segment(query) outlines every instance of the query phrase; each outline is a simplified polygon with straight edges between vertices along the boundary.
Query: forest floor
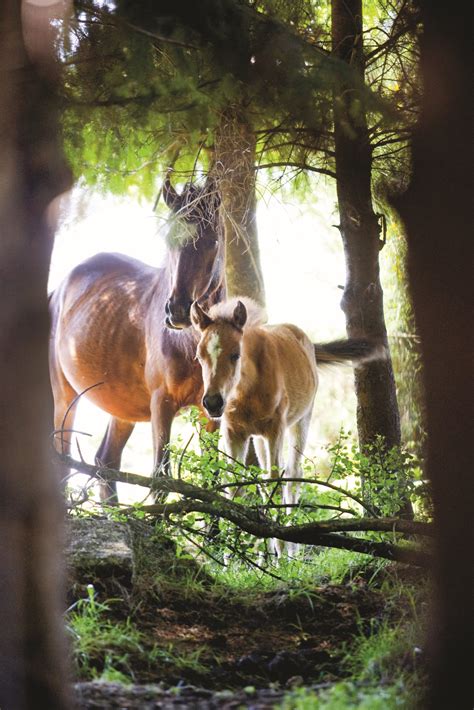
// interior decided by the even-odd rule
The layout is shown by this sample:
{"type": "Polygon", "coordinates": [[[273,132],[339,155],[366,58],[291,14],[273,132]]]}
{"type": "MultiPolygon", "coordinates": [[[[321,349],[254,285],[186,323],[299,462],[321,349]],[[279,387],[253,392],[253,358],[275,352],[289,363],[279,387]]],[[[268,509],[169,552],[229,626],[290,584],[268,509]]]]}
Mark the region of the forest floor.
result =
{"type": "MultiPolygon", "coordinates": [[[[95,566],[91,563],[74,570],[70,585],[69,627],[73,640],[76,674],[75,696],[81,708],[239,708],[274,708],[285,702],[284,708],[300,707],[296,699],[309,688],[316,693],[349,676],[347,659],[352,643],[387,623],[395,624],[408,613],[408,599],[388,602],[380,584],[374,584],[370,574],[360,572],[343,584],[304,584],[299,588],[277,583],[273,589],[253,589],[247,592],[219,584],[193,560],[176,558],[176,550],[170,541],[154,534],[146,525],[134,524],[130,537],[135,558],[132,566],[108,563],[95,566]]],[[[386,577],[394,573],[387,568],[382,574],[386,577]]],[[[406,658],[409,666],[414,658],[406,658]]]]}

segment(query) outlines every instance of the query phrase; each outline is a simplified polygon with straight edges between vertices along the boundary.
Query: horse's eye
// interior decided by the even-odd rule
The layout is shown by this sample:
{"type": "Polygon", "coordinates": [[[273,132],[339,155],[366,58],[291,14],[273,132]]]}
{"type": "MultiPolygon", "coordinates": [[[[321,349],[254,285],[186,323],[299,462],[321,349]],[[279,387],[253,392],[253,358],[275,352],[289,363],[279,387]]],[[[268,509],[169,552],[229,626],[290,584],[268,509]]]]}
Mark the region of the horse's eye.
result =
{"type": "Polygon", "coordinates": [[[232,353],[230,356],[230,360],[232,363],[236,363],[239,359],[240,358],[240,354],[238,353],[232,353]]]}

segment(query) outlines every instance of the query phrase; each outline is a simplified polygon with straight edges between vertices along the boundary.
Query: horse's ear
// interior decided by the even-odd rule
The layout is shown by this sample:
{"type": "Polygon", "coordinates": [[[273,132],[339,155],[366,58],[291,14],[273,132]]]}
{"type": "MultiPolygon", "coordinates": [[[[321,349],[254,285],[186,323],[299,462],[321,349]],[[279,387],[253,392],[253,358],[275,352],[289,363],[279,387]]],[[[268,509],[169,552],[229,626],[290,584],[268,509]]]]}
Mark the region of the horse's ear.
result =
{"type": "Polygon", "coordinates": [[[247,320],[247,311],[245,305],[239,300],[236,305],[233,314],[233,325],[240,330],[242,330],[247,320]]]}
{"type": "Polygon", "coordinates": [[[220,205],[221,201],[221,197],[218,188],[218,183],[215,178],[208,175],[204,187],[204,193],[208,200],[213,206],[216,210],[220,205]]]}
{"type": "Polygon", "coordinates": [[[203,331],[213,322],[209,315],[203,311],[203,310],[195,300],[191,307],[190,315],[191,317],[191,321],[195,328],[201,331],[203,331]]]}
{"type": "Polygon", "coordinates": [[[180,202],[180,197],[175,189],[171,184],[170,175],[169,170],[163,184],[162,192],[165,203],[171,210],[175,210],[179,208],[180,202]]]}

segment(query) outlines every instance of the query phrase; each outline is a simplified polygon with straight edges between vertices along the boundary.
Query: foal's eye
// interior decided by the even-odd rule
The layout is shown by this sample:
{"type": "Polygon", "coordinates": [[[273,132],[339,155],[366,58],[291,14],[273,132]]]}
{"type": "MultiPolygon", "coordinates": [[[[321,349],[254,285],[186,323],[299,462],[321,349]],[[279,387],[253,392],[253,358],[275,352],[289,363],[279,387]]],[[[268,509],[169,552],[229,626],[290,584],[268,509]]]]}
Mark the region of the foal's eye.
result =
{"type": "Polygon", "coordinates": [[[230,360],[232,363],[236,363],[239,359],[240,358],[240,354],[238,353],[232,353],[230,356],[230,360]]]}

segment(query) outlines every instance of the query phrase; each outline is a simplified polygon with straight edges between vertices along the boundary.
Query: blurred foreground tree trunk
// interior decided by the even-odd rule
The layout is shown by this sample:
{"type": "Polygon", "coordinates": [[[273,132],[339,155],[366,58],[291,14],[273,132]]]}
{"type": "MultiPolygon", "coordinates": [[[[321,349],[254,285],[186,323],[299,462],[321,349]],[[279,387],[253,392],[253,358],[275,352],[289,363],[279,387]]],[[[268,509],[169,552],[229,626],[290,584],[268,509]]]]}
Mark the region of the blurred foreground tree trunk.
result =
{"type": "Polygon", "coordinates": [[[422,75],[424,86],[422,114],[413,142],[413,173],[409,189],[395,202],[407,229],[409,275],[414,307],[421,343],[427,414],[427,472],[432,484],[436,526],[435,610],[430,639],[431,675],[428,708],[443,710],[448,707],[469,708],[473,707],[472,662],[473,641],[472,616],[472,420],[472,172],[472,109],[470,101],[472,7],[462,6],[454,13],[447,3],[432,3],[427,0],[420,2],[424,28],[422,44],[422,75]]]}
{"type": "Polygon", "coordinates": [[[221,207],[224,223],[227,296],[231,297],[239,295],[251,297],[261,305],[265,306],[265,292],[259,252],[256,210],[256,200],[255,157],[256,141],[254,132],[245,115],[245,111],[241,105],[235,105],[223,113],[216,133],[214,163],[214,172],[217,177],[222,200],[221,207]]]}
{"type": "Polygon", "coordinates": [[[3,0],[0,6],[0,271],[0,447],[1,452],[0,565],[0,707],[4,710],[44,709],[55,710],[69,707],[66,683],[66,658],[63,638],[60,523],[61,513],[59,483],[51,464],[48,445],[52,419],[47,355],[49,326],[47,296],[47,282],[53,234],[47,215],[48,206],[55,196],[69,187],[70,179],[58,145],[56,105],[49,74],[52,60],[46,46],[51,38],[51,26],[45,14],[54,8],[25,3],[22,11],[21,0],[3,0]]]}
{"type": "MultiPolygon", "coordinates": [[[[345,254],[347,275],[342,303],[349,337],[373,337],[388,345],[383,306],[383,294],[379,276],[380,231],[378,218],[373,209],[371,187],[372,156],[364,106],[358,92],[346,85],[334,98],[336,179],[340,219],[340,228],[345,254]]],[[[391,359],[375,361],[356,368],[355,375],[358,432],[361,446],[372,443],[378,434],[384,435],[387,447],[400,444],[400,422],[391,359]]],[[[359,75],[361,89],[364,81],[364,65],[362,33],[362,0],[332,0],[332,36],[333,54],[350,65],[359,75]]]]}

